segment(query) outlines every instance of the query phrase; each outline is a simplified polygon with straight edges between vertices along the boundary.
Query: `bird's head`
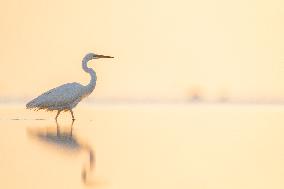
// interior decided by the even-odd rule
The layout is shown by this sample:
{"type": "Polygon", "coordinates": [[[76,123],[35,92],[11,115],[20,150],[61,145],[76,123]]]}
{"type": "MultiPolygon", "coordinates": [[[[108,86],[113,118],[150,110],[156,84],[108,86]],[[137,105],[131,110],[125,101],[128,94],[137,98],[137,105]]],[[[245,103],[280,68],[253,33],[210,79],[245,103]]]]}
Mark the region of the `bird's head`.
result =
{"type": "Polygon", "coordinates": [[[89,60],[103,58],[115,58],[111,56],[100,55],[93,53],[87,53],[89,54],[85,55],[84,59],[88,61],[89,60]]]}

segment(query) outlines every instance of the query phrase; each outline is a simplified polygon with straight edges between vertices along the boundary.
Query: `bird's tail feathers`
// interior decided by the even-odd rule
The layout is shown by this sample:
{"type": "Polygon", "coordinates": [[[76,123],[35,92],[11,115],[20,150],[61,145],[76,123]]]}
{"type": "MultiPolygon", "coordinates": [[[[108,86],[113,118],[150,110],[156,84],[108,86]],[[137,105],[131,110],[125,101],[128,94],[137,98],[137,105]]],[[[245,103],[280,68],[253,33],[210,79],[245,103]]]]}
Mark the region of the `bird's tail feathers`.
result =
{"type": "Polygon", "coordinates": [[[36,108],[36,106],[32,100],[31,102],[30,102],[26,104],[26,108],[29,109],[36,108]]]}
{"type": "Polygon", "coordinates": [[[38,108],[40,104],[39,103],[37,99],[38,98],[34,99],[26,104],[26,108],[29,109],[31,109],[38,108]]]}

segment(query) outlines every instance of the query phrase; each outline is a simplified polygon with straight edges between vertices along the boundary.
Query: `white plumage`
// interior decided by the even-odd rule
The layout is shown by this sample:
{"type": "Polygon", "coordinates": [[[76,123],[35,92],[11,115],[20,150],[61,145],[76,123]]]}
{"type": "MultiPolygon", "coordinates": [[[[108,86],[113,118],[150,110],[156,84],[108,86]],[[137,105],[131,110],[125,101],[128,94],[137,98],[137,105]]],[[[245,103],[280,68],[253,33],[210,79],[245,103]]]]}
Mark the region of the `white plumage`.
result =
{"type": "Polygon", "coordinates": [[[78,83],[73,82],[75,83],[68,83],[55,88],[48,91],[39,96],[27,104],[27,108],[46,109],[51,111],[54,110],[65,110],[74,108],[77,104],[82,98],[81,96],[83,91],[84,91],[84,86],[78,83]]]}
{"type": "Polygon", "coordinates": [[[95,71],[87,66],[87,62],[92,59],[105,58],[114,58],[110,56],[99,55],[92,53],[88,53],[83,59],[82,63],[82,67],[84,71],[90,74],[91,78],[89,84],[85,86],[76,82],[72,83],[68,83],[52,89],[42,94],[28,103],[27,102],[26,109],[32,109],[39,110],[43,109],[48,111],[52,111],[57,110],[58,112],[55,118],[56,120],[61,111],[70,111],[73,119],[74,117],[72,109],[85,97],[92,93],[96,85],[96,79],[97,79],[95,71]]]}

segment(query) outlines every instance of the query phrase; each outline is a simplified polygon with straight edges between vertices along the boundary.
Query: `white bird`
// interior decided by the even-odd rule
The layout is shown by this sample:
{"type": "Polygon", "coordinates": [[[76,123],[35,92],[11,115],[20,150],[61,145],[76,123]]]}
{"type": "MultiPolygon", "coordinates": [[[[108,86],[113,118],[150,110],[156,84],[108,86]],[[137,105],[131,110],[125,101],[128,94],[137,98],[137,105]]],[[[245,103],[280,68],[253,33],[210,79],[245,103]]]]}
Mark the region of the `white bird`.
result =
{"type": "Polygon", "coordinates": [[[89,53],[82,59],[82,66],[83,70],[91,76],[91,79],[88,85],[85,86],[76,82],[64,84],[58,87],[52,89],[42,94],[25,105],[27,109],[41,110],[42,109],[48,111],[53,111],[58,110],[57,114],[55,118],[56,121],[61,111],[71,111],[72,119],[75,120],[72,109],[84,98],[91,94],[94,89],[95,89],[97,77],[96,76],[96,72],[91,68],[87,67],[87,62],[93,59],[106,58],[114,58],[110,56],[99,55],[93,53],[89,53]]]}

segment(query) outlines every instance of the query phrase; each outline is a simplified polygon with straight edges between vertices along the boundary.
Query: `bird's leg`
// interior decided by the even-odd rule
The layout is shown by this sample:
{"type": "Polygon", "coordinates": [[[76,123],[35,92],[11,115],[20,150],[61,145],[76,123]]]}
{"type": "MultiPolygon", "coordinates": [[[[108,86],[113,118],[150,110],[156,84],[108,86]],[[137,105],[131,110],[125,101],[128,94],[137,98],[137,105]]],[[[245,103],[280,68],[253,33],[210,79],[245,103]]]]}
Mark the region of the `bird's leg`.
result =
{"type": "Polygon", "coordinates": [[[70,134],[72,138],[73,127],[74,121],[76,120],[72,119],[71,127],[71,131],[70,134]]]}
{"type": "Polygon", "coordinates": [[[56,122],[57,120],[57,119],[61,111],[62,110],[58,110],[57,114],[55,118],[56,122]]]}
{"type": "Polygon", "coordinates": [[[70,110],[72,117],[73,122],[75,120],[74,115],[72,109],[70,109],[70,110]]]}

